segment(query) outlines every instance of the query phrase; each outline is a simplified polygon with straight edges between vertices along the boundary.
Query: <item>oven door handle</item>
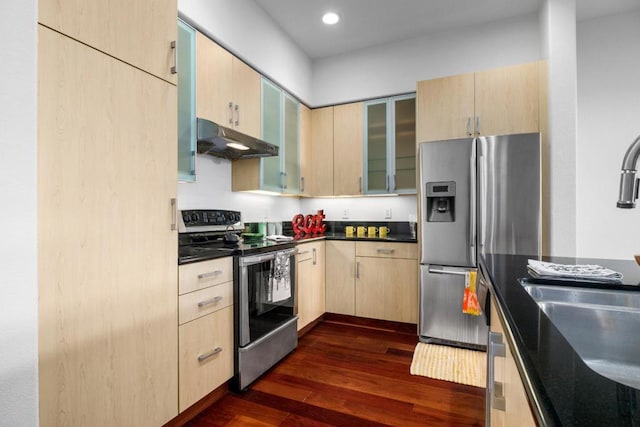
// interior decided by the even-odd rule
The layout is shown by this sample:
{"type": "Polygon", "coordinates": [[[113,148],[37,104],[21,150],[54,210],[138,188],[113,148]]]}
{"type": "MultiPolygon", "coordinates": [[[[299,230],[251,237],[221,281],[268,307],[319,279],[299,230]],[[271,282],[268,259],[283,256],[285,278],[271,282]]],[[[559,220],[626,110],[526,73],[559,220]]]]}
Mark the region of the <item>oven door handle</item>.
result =
{"type": "Polygon", "coordinates": [[[289,256],[294,255],[297,249],[295,248],[291,248],[286,250],[269,252],[269,253],[247,256],[243,256],[239,257],[239,265],[244,267],[245,266],[256,264],[275,259],[276,253],[283,253],[289,256]]]}

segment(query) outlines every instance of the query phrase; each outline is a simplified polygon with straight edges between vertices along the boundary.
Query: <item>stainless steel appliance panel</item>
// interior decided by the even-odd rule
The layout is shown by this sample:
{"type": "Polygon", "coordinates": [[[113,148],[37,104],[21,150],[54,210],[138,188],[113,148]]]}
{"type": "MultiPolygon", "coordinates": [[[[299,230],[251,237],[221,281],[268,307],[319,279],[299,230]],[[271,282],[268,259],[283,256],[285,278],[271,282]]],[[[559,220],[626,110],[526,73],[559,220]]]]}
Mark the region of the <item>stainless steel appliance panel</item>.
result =
{"type": "Polygon", "coordinates": [[[465,272],[473,269],[455,268],[433,265],[421,265],[420,294],[420,302],[421,306],[419,322],[419,335],[422,342],[440,343],[471,348],[484,349],[487,344],[488,327],[484,315],[476,316],[462,313],[462,306],[465,284],[465,272]]]}
{"type": "Polygon", "coordinates": [[[477,152],[478,158],[478,234],[479,252],[484,253],[519,254],[539,255],[541,251],[541,189],[540,166],[540,133],[535,133],[483,137],[477,138],[478,144],[477,152]]]}
{"type": "Polygon", "coordinates": [[[432,264],[467,267],[476,267],[475,241],[476,187],[476,169],[475,146],[473,137],[463,139],[420,143],[420,184],[422,217],[421,222],[421,264],[432,264]],[[455,183],[455,193],[453,204],[443,208],[455,210],[453,220],[430,220],[429,215],[433,212],[434,206],[428,206],[427,192],[432,192],[433,185],[440,186],[445,183],[455,183]]]}
{"type": "Polygon", "coordinates": [[[236,374],[234,380],[234,388],[239,391],[244,390],[254,381],[297,347],[298,340],[297,329],[297,315],[275,330],[248,345],[247,347],[239,347],[237,353],[236,374]]]}

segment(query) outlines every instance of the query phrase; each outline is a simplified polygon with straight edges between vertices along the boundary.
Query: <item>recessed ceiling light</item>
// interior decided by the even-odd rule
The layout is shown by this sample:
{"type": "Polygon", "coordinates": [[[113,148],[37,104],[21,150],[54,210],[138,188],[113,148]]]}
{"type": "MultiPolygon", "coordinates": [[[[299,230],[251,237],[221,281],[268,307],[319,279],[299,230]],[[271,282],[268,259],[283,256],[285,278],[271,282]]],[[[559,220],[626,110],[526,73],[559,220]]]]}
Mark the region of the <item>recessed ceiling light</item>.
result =
{"type": "Polygon", "coordinates": [[[337,23],[340,19],[340,17],[337,13],[333,12],[328,12],[323,15],[322,20],[325,24],[329,25],[333,25],[337,23]]]}

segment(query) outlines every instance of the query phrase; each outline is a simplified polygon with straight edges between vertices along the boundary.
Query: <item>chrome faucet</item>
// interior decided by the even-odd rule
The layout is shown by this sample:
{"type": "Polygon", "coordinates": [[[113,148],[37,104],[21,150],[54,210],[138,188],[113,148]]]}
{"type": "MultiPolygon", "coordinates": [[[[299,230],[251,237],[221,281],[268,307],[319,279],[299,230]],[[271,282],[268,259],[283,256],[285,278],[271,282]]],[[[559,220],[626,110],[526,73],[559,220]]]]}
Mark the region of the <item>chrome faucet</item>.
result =
{"type": "Polygon", "coordinates": [[[638,199],[640,183],[640,179],[636,179],[636,167],[640,153],[640,136],[638,136],[630,146],[627,151],[623,160],[620,181],[620,186],[619,199],[617,203],[617,208],[635,208],[635,200],[638,199]]]}

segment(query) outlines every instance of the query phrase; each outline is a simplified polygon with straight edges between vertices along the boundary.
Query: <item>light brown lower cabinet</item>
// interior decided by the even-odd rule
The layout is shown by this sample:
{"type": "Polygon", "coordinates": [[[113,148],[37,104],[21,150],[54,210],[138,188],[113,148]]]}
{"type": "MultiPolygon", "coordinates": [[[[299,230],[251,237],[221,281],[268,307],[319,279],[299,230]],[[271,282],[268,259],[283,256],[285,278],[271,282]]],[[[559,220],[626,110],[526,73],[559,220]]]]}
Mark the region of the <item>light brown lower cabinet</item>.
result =
{"type": "Polygon", "coordinates": [[[208,261],[183,265],[179,267],[179,294],[178,298],[179,312],[178,344],[179,352],[179,411],[182,412],[222,384],[233,376],[233,291],[232,256],[208,261]]]}
{"type": "Polygon", "coordinates": [[[519,372],[515,363],[513,352],[505,337],[505,329],[496,310],[496,300],[492,296],[491,303],[491,332],[488,357],[493,358],[488,361],[493,364],[493,378],[489,377],[489,422],[490,427],[530,426],[535,427],[536,425],[519,372]]]}
{"type": "Polygon", "coordinates": [[[229,306],[187,323],[179,327],[179,411],[183,411],[233,376],[233,306],[229,306]]]}
{"type": "Polygon", "coordinates": [[[400,322],[417,323],[418,309],[418,278],[417,245],[410,243],[327,241],[327,312],[400,322]]]}
{"type": "Polygon", "coordinates": [[[298,313],[298,330],[300,330],[323,315],[325,311],[325,240],[316,241],[298,245],[298,252],[296,256],[296,278],[298,313]]]}
{"type": "Polygon", "coordinates": [[[326,245],[326,311],[330,313],[349,315],[355,315],[355,241],[337,241],[327,240],[326,245]]]}
{"type": "Polygon", "coordinates": [[[356,245],[356,279],[355,284],[356,316],[409,323],[417,323],[418,311],[418,278],[417,245],[408,243],[364,242],[358,241],[356,245]]]}

